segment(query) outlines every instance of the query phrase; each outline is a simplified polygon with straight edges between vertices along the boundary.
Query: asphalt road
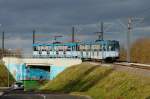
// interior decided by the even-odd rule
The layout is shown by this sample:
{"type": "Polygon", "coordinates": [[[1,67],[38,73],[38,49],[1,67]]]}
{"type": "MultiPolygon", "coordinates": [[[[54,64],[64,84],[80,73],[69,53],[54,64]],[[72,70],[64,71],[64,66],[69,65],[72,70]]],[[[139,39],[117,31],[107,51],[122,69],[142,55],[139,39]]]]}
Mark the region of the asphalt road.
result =
{"type": "Polygon", "coordinates": [[[40,92],[37,93],[33,92],[26,92],[19,90],[15,91],[13,90],[9,91],[11,90],[7,91],[6,90],[5,95],[4,93],[1,97],[0,95],[0,99],[90,99],[87,97],[81,96],[77,96],[65,94],[51,94],[45,93],[47,94],[40,92]]]}
{"type": "Polygon", "coordinates": [[[88,98],[81,96],[82,97],[78,96],[66,95],[65,94],[63,95],[49,94],[10,94],[2,96],[1,95],[0,99],[88,99],[88,98]]]}

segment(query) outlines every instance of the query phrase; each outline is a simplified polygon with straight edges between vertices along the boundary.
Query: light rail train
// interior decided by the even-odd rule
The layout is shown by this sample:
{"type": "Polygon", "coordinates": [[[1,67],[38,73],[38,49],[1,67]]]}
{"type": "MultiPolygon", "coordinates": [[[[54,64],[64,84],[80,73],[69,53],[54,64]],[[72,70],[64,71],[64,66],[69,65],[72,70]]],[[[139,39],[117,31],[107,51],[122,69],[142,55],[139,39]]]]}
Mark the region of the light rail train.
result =
{"type": "Polygon", "coordinates": [[[112,60],[114,61],[119,58],[119,48],[120,50],[119,42],[114,40],[96,40],[98,41],[94,41],[78,42],[73,42],[63,43],[57,42],[50,44],[33,44],[33,57],[46,58],[80,58],[84,60],[88,59],[93,60],[93,59],[100,60],[112,60]]]}

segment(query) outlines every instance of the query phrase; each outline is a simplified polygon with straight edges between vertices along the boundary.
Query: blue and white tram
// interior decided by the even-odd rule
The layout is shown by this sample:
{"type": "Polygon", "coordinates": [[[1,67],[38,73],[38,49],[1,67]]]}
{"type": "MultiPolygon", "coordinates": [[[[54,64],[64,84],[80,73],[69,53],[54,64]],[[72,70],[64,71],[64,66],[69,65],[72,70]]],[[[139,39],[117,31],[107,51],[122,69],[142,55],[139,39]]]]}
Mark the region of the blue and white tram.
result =
{"type": "Polygon", "coordinates": [[[33,57],[38,57],[43,58],[41,57],[45,58],[49,57],[50,58],[67,58],[78,57],[77,49],[78,45],[78,43],[56,43],[52,44],[33,44],[33,57]]]}
{"type": "Polygon", "coordinates": [[[119,58],[119,51],[120,47],[119,46],[119,42],[114,40],[113,41],[109,40],[99,40],[101,41],[91,42],[84,42],[80,43],[79,47],[80,49],[81,55],[83,59],[91,59],[106,60],[115,60],[119,58]]]}
{"type": "Polygon", "coordinates": [[[115,59],[119,58],[119,42],[114,40],[101,40],[99,41],[80,42],[78,43],[76,42],[61,43],[45,44],[33,44],[33,57],[48,58],[76,58],[89,59],[93,59],[104,60],[111,59],[115,60],[115,59]]]}

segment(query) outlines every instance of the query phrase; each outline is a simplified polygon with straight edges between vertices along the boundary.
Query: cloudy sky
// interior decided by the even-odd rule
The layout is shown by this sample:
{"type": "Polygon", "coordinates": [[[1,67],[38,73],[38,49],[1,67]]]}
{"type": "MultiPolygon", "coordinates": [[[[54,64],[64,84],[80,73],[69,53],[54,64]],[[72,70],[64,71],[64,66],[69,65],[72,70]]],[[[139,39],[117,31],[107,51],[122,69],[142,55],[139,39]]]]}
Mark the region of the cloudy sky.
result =
{"type": "Polygon", "coordinates": [[[100,31],[99,30],[100,25],[99,24],[102,20],[104,23],[105,31],[104,35],[104,39],[112,39],[119,40],[122,46],[125,46],[127,27],[127,21],[129,16],[134,18],[133,22],[132,41],[137,40],[135,39],[146,37],[150,37],[150,0],[0,0],[0,32],[5,31],[6,43],[6,48],[10,48],[12,49],[17,48],[21,48],[26,53],[31,52],[32,44],[32,29],[36,29],[38,35],[45,35],[48,37],[46,38],[37,39],[37,41],[44,42],[49,42],[53,40],[53,35],[61,35],[65,36],[59,40],[63,40],[62,41],[66,40],[70,40],[71,29],[72,25],[76,27],[76,40],[88,40],[90,39],[93,40],[98,38],[94,32],[100,31]]]}

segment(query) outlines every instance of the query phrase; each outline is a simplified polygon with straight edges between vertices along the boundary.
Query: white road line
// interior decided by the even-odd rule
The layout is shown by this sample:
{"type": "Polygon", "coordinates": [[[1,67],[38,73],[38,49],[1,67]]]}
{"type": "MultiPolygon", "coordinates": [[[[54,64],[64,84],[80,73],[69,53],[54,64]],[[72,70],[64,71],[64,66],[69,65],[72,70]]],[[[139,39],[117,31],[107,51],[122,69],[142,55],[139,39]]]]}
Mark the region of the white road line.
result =
{"type": "Polygon", "coordinates": [[[44,98],[42,99],[46,99],[46,95],[40,94],[38,94],[42,97],[44,98]]]}

